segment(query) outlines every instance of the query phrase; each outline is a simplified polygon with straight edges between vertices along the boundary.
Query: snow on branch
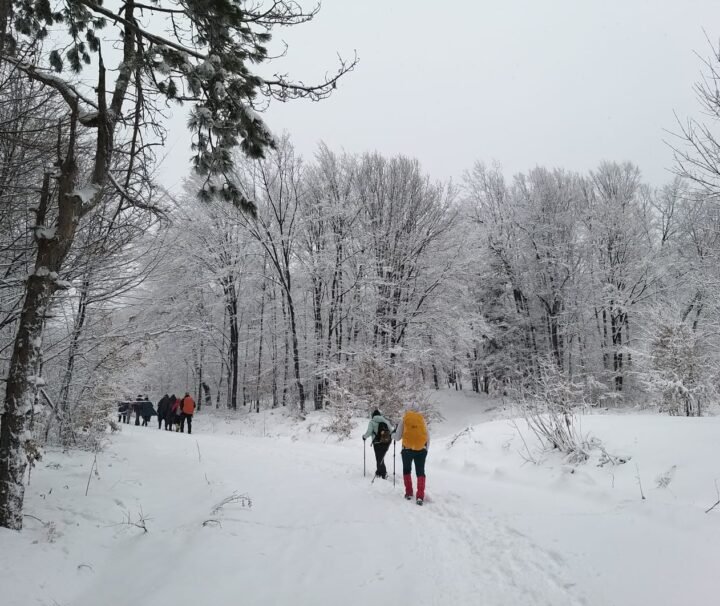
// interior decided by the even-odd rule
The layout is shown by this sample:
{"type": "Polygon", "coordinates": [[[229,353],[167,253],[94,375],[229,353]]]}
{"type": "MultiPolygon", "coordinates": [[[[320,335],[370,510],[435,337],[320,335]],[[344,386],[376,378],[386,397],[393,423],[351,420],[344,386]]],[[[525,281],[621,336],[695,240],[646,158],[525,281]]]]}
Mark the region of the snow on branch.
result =
{"type": "Polygon", "coordinates": [[[32,65],[3,54],[4,55],[0,55],[0,60],[11,64],[24,73],[31,79],[42,83],[56,90],[64,99],[69,106],[76,109],[80,112],[80,122],[86,125],[90,125],[86,117],[88,116],[92,117],[94,113],[85,111],[79,106],[81,102],[97,110],[97,104],[79,92],[72,84],[61,78],[32,65]]]}

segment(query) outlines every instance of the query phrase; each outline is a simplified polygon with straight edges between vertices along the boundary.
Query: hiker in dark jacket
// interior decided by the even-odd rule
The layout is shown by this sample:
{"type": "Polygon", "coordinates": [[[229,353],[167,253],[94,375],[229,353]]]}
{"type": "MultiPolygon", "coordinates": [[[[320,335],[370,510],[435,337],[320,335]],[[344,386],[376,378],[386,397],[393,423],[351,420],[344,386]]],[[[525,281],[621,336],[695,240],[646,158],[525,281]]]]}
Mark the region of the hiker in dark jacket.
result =
{"type": "Polygon", "coordinates": [[[139,426],[141,422],[140,421],[142,413],[142,404],[145,399],[142,395],[139,394],[134,401],[130,403],[131,409],[131,413],[135,413],[135,421],[134,425],[139,426]]]}
{"type": "Polygon", "coordinates": [[[363,442],[371,436],[376,459],[376,475],[386,480],[387,476],[387,470],[384,461],[384,457],[388,450],[392,440],[391,433],[393,429],[393,425],[387,418],[382,415],[377,408],[372,413],[371,418],[366,433],[362,436],[363,442]]]}
{"type": "Polygon", "coordinates": [[[140,413],[143,419],[142,426],[144,427],[148,426],[148,424],[152,416],[158,415],[154,408],[152,403],[148,400],[146,395],[144,400],[140,404],[140,413]]]}
{"type": "Polygon", "coordinates": [[[130,406],[128,402],[123,402],[118,403],[118,423],[128,423],[129,408],[130,406]]]}
{"type": "Polygon", "coordinates": [[[168,431],[169,427],[167,418],[170,405],[170,396],[167,394],[165,394],[158,403],[157,407],[158,425],[158,429],[161,429],[163,421],[165,422],[165,429],[168,431]]]}

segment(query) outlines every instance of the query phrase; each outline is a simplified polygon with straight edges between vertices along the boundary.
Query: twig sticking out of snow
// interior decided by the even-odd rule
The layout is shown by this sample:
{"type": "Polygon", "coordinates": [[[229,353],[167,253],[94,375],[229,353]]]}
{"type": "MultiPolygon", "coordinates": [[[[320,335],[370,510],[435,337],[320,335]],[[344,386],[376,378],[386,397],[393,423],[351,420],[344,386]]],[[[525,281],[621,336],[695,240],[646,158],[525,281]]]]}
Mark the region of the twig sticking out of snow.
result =
{"type": "Polygon", "coordinates": [[[717,478],[714,483],[716,483],[715,484],[717,499],[715,503],[705,511],[705,513],[709,513],[711,511],[720,504],[720,488],[718,488],[718,485],[717,478]]]}
{"type": "Polygon", "coordinates": [[[452,448],[459,439],[464,436],[470,435],[472,431],[472,427],[466,427],[461,431],[455,434],[446,447],[448,449],[452,448]]]}
{"type": "Polygon", "coordinates": [[[523,434],[515,420],[512,421],[512,422],[517,432],[520,437],[527,452],[527,457],[524,456],[523,453],[519,453],[525,460],[530,462],[536,465],[538,461],[533,457],[523,434]]]}
{"type": "Polygon", "coordinates": [[[93,472],[94,470],[96,475],[96,476],[100,477],[99,476],[97,469],[97,453],[96,451],[93,462],[91,466],[88,478],[85,495],[86,496],[88,495],[89,487],[93,472]]]}
{"type": "Polygon", "coordinates": [[[599,441],[595,446],[601,451],[601,455],[597,466],[602,467],[608,464],[615,466],[628,462],[631,458],[630,456],[619,456],[610,454],[599,441]]]}
{"type": "Polygon", "coordinates": [[[30,514],[23,514],[23,518],[30,518],[35,520],[41,523],[47,533],[47,541],[50,543],[54,543],[59,536],[62,536],[60,532],[58,532],[56,524],[52,521],[46,522],[35,516],[30,514]]]}
{"type": "Polygon", "coordinates": [[[656,484],[658,488],[668,488],[673,479],[677,466],[673,465],[671,468],[656,478],[656,484]]]}
{"type": "Polygon", "coordinates": [[[239,503],[243,507],[252,508],[252,503],[251,498],[245,494],[240,494],[236,491],[229,496],[224,499],[213,507],[210,514],[214,515],[220,512],[224,506],[230,504],[235,503],[239,503]]]}
{"type": "Polygon", "coordinates": [[[643,491],[638,465],[637,464],[635,465],[636,469],[636,479],[639,487],[641,498],[641,500],[646,500],[646,498],[643,491]]]}
{"type": "Polygon", "coordinates": [[[148,533],[148,529],[146,524],[151,518],[144,515],[142,508],[140,506],[139,510],[137,520],[133,520],[129,511],[126,512],[126,518],[123,524],[130,526],[134,526],[141,529],[146,533],[148,533]]]}

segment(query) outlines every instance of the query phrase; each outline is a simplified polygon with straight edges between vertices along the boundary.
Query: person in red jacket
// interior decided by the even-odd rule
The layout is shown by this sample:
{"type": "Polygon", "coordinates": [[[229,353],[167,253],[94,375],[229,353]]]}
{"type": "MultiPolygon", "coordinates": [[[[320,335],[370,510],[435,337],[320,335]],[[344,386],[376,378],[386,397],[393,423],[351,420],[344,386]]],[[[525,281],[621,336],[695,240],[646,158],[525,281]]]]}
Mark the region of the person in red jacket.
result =
{"type": "Polygon", "coordinates": [[[195,402],[187,391],[180,402],[180,409],[181,413],[180,422],[180,431],[184,432],[185,421],[187,420],[188,428],[188,434],[191,434],[192,426],[192,420],[195,408],[195,402]]]}

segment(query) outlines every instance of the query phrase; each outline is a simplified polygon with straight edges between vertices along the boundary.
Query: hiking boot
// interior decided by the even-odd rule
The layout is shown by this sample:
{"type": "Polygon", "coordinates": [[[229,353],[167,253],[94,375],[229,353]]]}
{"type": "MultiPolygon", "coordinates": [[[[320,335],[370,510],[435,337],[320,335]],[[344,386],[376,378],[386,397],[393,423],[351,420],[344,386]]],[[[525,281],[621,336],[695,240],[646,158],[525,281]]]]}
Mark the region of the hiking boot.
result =
{"type": "Polygon", "coordinates": [[[418,505],[422,506],[424,501],[423,500],[422,498],[417,498],[416,503],[418,505]]]}
{"type": "Polygon", "coordinates": [[[409,501],[410,500],[413,498],[413,495],[409,494],[406,494],[405,497],[405,499],[409,501]]]}

